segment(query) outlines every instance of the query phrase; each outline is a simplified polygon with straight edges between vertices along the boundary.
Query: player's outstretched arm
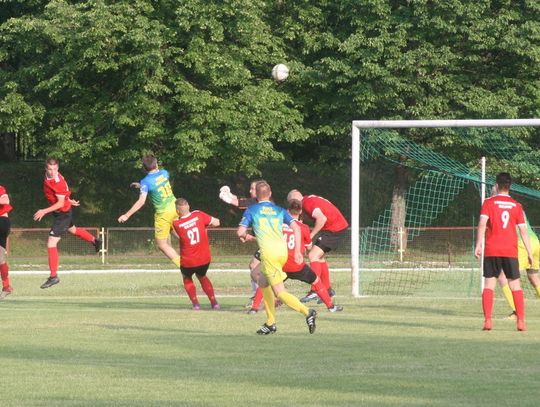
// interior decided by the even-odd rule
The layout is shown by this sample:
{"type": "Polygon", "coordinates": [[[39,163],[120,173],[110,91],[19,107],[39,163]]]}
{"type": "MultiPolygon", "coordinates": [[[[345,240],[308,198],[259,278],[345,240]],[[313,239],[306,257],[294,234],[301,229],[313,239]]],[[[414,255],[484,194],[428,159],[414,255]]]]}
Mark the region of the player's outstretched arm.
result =
{"type": "Polygon", "coordinates": [[[139,198],[126,213],[122,214],[118,219],[118,223],[123,223],[127,221],[132,215],[144,206],[146,200],[147,194],[148,193],[140,193],[139,198]]]}

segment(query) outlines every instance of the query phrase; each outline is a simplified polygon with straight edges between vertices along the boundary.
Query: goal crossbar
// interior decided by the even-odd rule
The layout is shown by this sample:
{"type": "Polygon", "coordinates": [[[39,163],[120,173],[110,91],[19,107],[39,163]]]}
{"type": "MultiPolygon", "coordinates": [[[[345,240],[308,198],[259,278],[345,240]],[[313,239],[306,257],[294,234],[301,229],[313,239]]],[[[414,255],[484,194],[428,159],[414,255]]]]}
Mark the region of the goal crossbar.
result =
{"type": "Polygon", "coordinates": [[[352,140],[351,189],[351,273],[352,295],[356,297],[360,296],[360,278],[359,274],[360,270],[360,147],[361,129],[422,128],[458,128],[469,127],[473,128],[484,127],[540,127],[540,119],[536,118],[528,119],[475,119],[453,120],[358,120],[352,121],[352,129],[351,136],[352,140]]]}

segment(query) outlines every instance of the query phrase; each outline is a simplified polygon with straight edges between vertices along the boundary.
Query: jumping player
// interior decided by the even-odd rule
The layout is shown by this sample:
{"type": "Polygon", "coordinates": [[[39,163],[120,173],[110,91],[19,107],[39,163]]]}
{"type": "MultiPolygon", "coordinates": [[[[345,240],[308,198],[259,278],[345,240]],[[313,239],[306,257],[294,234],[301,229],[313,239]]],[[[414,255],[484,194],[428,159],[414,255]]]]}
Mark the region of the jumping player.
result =
{"type": "MultiPolygon", "coordinates": [[[[259,181],[256,185],[256,195],[258,203],[246,209],[237,230],[237,234],[242,242],[246,241],[248,227],[252,226],[261,254],[262,272],[258,282],[259,286],[263,291],[265,309],[267,314],[267,320],[256,333],[266,335],[276,332],[274,294],[285,304],[296,311],[306,316],[306,321],[310,333],[314,333],[316,325],[315,321],[317,313],[314,309],[309,309],[294,296],[287,292],[284,286],[283,281],[286,276],[281,269],[287,260],[287,247],[283,238],[282,229],[283,222],[290,225],[297,241],[301,241],[300,229],[295,220],[282,208],[271,202],[271,189],[269,183],[259,181]]],[[[299,245],[295,249],[295,261],[300,264],[303,260],[299,245]]]]}
{"type": "Polygon", "coordinates": [[[7,239],[10,232],[11,225],[8,214],[13,208],[10,204],[10,200],[6,188],[0,185],[0,272],[2,283],[2,290],[0,293],[0,300],[2,300],[12,293],[13,290],[10,284],[9,273],[9,269],[7,261],[7,239]]]}
{"type": "Polygon", "coordinates": [[[518,261],[518,242],[516,227],[518,228],[527,252],[529,265],[533,262],[532,253],[523,210],[521,205],[509,196],[512,179],[510,173],[498,173],[496,180],[498,194],[484,200],[480,214],[475,252],[477,258],[481,258],[484,234],[486,233],[484,255],[484,289],[482,295],[482,302],[484,317],[483,330],[492,330],[492,316],[494,292],[499,275],[502,271],[508,280],[516,308],[517,320],[517,331],[526,331],[523,292],[520,285],[520,275],[518,261]]]}
{"type": "Polygon", "coordinates": [[[57,274],[59,263],[59,259],[57,246],[63,233],[67,231],[75,236],[92,244],[98,253],[101,248],[101,240],[95,237],[83,228],[77,227],[73,224],[72,206],[80,206],[79,201],[71,199],[71,192],[64,178],[59,171],[59,165],[57,160],[49,157],[46,161],[43,188],[44,194],[49,206],[36,212],[32,218],[36,221],[41,221],[42,218],[49,213],[53,214],[54,220],[53,225],[49,233],[48,241],[47,245],[48,249],[48,258],[50,273],[50,277],[40,286],[43,290],[61,282],[57,274]]]}
{"type": "Polygon", "coordinates": [[[149,195],[155,210],[154,222],[155,234],[155,240],[158,247],[179,269],[180,265],[180,257],[176,251],[172,247],[169,242],[169,237],[173,222],[177,216],[175,204],[175,199],[169,180],[169,174],[167,170],[163,169],[159,170],[157,159],[151,155],[143,157],[142,162],[144,168],[147,174],[139,183],[133,183],[132,186],[140,189],[139,197],[129,210],[118,218],[118,223],[125,223],[136,212],[144,206],[148,195],[149,195]]]}
{"type": "Polygon", "coordinates": [[[206,275],[211,261],[211,255],[209,241],[207,233],[207,227],[218,227],[220,223],[219,219],[213,217],[200,210],[190,211],[189,203],[183,198],[178,198],[175,202],[176,208],[179,218],[173,222],[173,228],[179,239],[181,260],[181,265],[180,269],[183,277],[184,288],[190,299],[194,310],[200,310],[200,305],[197,297],[196,290],[192,277],[194,273],[199,281],[203,290],[209,299],[213,310],[219,310],[220,306],[215,297],[213,286],[210,280],[206,275]]]}
{"type": "MultiPolygon", "coordinates": [[[[315,223],[311,231],[311,238],[316,238],[315,242],[308,254],[311,269],[320,277],[323,284],[327,289],[330,296],[334,296],[335,293],[331,286],[329,272],[328,264],[326,260],[326,254],[332,250],[336,249],[347,234],[348,223],[338,208],[325,198],[315,195],[310,195],[304,196],[296,189],[289,192],[287,198],[288,202],[295,200],[302,202],[302,211],[315,221],[315,223]]],[[[302,303],[317,299],[317,295],[313,286],[311,290],[307,295],[301,299],[302,303]]]]}

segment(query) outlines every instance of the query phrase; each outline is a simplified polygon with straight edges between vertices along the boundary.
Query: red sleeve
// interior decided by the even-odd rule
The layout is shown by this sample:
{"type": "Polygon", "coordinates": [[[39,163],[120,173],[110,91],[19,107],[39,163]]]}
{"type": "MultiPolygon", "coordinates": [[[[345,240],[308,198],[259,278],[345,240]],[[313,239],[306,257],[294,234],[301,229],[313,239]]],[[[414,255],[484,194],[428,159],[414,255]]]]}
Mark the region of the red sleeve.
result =
{"type": "Polygon", "coordinates": [[[301,225],[302,235],[302,239],[305,246],[311,245],[312,241],[310,233],[310,230],[308,226],[302,223],[299,223],[300,227],[301,225]]]}
{"type": "Polygon", "coordinates": [[[489,209],[491,200],[490,199],[486,199],[483,203],[481,208],[480,215],[483,215],[488,217],[489,219],[490,213],[489,209]]]}

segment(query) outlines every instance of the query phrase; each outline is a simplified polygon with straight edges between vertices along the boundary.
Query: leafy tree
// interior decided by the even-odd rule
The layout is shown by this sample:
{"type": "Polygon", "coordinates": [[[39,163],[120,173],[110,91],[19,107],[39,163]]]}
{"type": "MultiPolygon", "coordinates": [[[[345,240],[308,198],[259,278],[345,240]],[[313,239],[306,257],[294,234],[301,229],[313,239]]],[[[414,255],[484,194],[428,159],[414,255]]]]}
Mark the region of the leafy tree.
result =
{"type": "Polygon", "coordinates": [[[114,161],[137,161],[142,153],[153,152],[168,165],[184,172],[199,171],[209,165],[224,172],[242,171],[254,174],[261,163],[282,158],[274,144],[305,139],[310,134],[302,125],[303,117],[294,106],[292,98],[268,77],[273,61],[282,59],[283,52],[271,29],[263,20],[264,1],[238,1],[212,2],[193,0],[180,4],[172,1],[111,1],[95,0],[84,2],[54,0],[41,10],[4,21],[0,31],[0,61],[5,68],[0,73],[0,127],[23,136],[31,154],[54,154],[67,160],[101,164],[114,161]]]}

